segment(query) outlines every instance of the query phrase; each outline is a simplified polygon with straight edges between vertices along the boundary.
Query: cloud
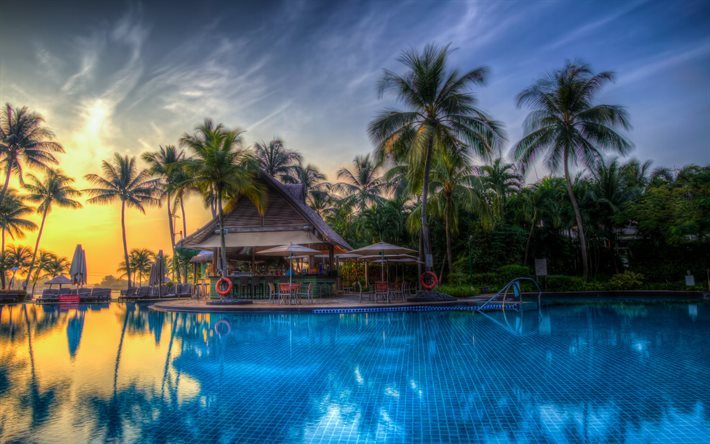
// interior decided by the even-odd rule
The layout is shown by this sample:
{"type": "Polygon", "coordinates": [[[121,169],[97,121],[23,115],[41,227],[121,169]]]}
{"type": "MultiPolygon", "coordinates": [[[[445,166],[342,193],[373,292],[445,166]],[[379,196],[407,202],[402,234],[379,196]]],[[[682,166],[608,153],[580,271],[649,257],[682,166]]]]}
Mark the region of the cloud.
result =
{"type": "Polygon", "coordinates": [[[676,48],[645,60],[638,61],[634,63],[636,67],[628,71],[624,71],[612,88],[617,88],[624,85],[641,80],[663,70],[701,58],[706,57],[710,54],[710,40],[706,40],[698,45],[688,48],[680,50],[676,48]]]}
{"type": "Polygon", "coordinates": [[[543,50],[548,51],[560,48],[584,36],[589,34],[598,29],[618,19],[647,2],[649,0],[637,0],[637,1],[629,3],[617,10],[599,19],[579,27],[573,31],[554,41],[545,46],[543,50]]]}

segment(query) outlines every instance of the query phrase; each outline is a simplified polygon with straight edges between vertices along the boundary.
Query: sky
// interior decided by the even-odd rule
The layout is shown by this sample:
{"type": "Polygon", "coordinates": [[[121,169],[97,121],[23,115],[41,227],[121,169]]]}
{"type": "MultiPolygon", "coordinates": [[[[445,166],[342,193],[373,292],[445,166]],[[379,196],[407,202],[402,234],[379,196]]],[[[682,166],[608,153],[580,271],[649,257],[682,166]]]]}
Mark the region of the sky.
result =
{"type": "MultiPolygon", "coordinates": [[[[135,155],[173,143],[207,117],[244,131],[247,144],[277,136],[336,181],[335,172],[357,155],[373,151],[366,130],[369,121],[383,108],[397,105],[392,96],[378,97],[376,85],[384,69],[402,71],[397,59],[403,50],[423,48],[428,42],[452,47],[451,65],[463,71],[486,65],[491,71],[486,85],[474,90],[479,106],[505,125],[508,143],[501,154],[508,156],[508,147],[521,137],[526,110],[516,108],[515,95],[540,77],[571,60],[583,60],[597,71],[614,70],[617,81],[600,92],[598,101],[626,106],[634,128],[627,134],[636,146],[631,156],[673,169],[688,163],[710,163],[710,1],[602,0],[397,1],[375,0],[345,1],[275,1],[125,2],[0,0],[0,102],[27,107],[42,114],[67,152],[61,156],[61,169],[77,178],[77,188],[87,187],[83,175],[99,171],[101,161],[117,153],[135,155]]],[[[122,255],[118,204],[104,207],[86,205],[80,210],[55,209],[49,216],[40,247],[70,257],[77,242],[87,249],[90,283],[115,272],[122,255]]],[[[129,248],[169,249],[166,208],[153,208],[144,215],[131,210],[127,225],[129,248]]],[[[188,233],[202,225],[210,217],[196,196],[188,200],[188,233]]],[[[528,181],[547,174],[544,168],[535,168],[528,181]]],[[[16,242],[35,243],[35,232],[16,242]]]]}

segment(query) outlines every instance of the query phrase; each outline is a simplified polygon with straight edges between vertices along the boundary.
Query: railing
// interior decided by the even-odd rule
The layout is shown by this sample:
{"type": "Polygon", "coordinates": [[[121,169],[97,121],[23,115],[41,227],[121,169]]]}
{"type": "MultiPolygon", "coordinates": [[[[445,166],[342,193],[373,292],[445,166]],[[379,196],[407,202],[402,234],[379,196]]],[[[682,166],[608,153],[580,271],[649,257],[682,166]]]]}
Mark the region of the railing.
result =
{"type": "Polygon", "coordinates": [[[527,277],[519,277],[510,281],[499,291],[478,307],[478,311],[480,311],[493,308],[493,305],[497,306],[500,305],[501,310],[505,311],[508,296],[512,288],[513,292],[513,296],[518,299],[518,307],[514,305],[511,306],[512,309],[517,309],[522,304],[522,292],[520,286],[520,282],[532,282],[538,292],[537,299],[538,306],[540,305],[541,301],[542,290],[539,284],[535,279],[527,277]],[[492,304],[492,302],[497,300],[500,297],[500,304],[492,304]]]}
{"type": "Polygon", "coordinates": [[[514,279],[509,282],[499,291],[476,309],[479,313],[514,336],[526,336],[530,334],[534,334],[534,330],[526,332],[524,328],[523,316],[525,311],[521,308],[524,302],[523,297],[523,293],[520,287],[520,282],[531,282],[537,290],[537,328],[541,327],[543,320],[543,315],[541,303],[542,290],[539,284],[535,279],[524,277],[520,277],[514,279]],[[511,323],[506,312],[509,307],[514,311],[519,312],[519,316],[516,322],[511,323]],[[491,316],[483,310],[499,309],[502,313],[502,319],[491,316]],[[515,304],[508,304],[507,299],[512,290],[513,297],[518,299],[515,304]]]}

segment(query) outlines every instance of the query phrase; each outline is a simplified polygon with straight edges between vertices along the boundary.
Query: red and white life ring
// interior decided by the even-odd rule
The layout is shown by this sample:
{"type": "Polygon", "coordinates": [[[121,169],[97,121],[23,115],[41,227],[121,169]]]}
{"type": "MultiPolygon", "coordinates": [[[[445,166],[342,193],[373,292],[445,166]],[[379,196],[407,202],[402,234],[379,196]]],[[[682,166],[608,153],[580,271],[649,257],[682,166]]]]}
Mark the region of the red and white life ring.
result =
{"type": "Polygon", "coordinates": [[[438,285],[438,279],[435,273],[431,271],[425,271],[420,277],[420,283],[422,287],[428,290],[430,290],[434,288],[438,285]],[[432,278],[431,279],[431,283],[427,283],[426,278],[428,277],[432,278]]]}
{"type": "Polygon", "coordinates": [[[215,290],[219,295],[224,296],[230,293],[232,293],[231,292],[233,288],[233,284],[232,282],[229,278],[223,277],[216,282],[215,286],[215,290]],[[228,284],[227,285],[225,289],[222,289],[222,284],[224,283],[228,284]]]}

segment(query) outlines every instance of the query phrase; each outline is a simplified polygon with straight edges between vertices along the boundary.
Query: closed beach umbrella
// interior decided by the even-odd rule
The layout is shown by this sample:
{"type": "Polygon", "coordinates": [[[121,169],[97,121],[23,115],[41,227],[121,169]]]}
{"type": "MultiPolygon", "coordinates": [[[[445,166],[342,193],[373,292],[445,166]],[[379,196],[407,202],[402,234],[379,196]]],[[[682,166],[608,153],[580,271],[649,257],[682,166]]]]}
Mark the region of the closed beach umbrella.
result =
{"type": "MultiPolygon", "coordinates": [[[[266,256],[277,256],[288,257],[290,267],[292,267],[292,261],[294,256],[312,256],[320,253],[319,251],[297,244],[290,243],[288,244],[275,247],[257,252],[256,254],[266,256]]],[[[289,274],[289,284],[292,284],[293,269],[289,274]]]]}
{"type": "Polygon", "coordinates": [[[72,261],[70,270],[70,274],[73,284],[80,286],[86,284],[86,266],[85,253],[80,243],[75,247],[75,252],[72,261]]]}
{"type": "Polygon", "coordinates": [[[160,250],[153,265],[152,264],[149,280],[149,285],[151,286],[162,285],[164,278],[165,273],[165,269],[164,258],[162,250],[160,250]]]}

